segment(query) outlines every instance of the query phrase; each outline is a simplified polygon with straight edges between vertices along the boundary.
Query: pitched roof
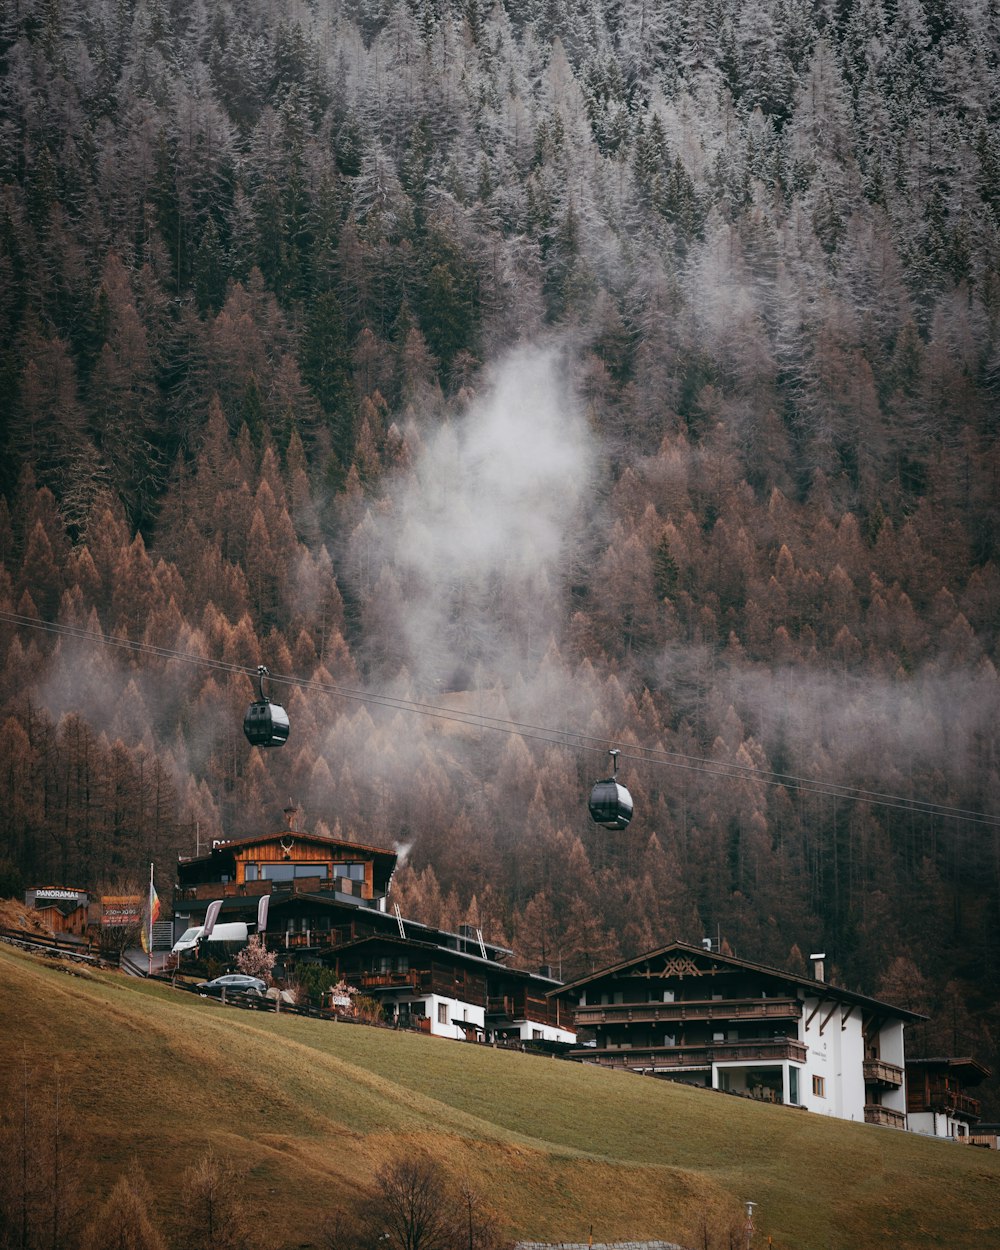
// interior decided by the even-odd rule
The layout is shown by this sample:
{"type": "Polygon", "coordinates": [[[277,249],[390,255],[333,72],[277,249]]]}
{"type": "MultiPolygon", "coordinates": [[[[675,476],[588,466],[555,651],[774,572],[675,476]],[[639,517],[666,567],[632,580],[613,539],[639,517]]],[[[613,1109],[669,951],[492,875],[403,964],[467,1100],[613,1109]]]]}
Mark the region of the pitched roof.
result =
{"type": "Polygon", "coordinates": [[[968,1084],[977,1084],[992,1075],[992,1071],[973,1057],[948,1057],[912,1058],[908,1056],[906,1062],[908,1072],[919,1068],[954,1071],[968,1084]]]}
{"type": "Polygon", "coordinates": [[[370,945],[389,945],[405,949],[418,949],[447,957],[451,960],[475,965],[480,968],[510,977],[532,981],[540,981],[551,986],[558,986],[559,982],[554,978],[548,977],[522,969],[510,967],[496,959],[484,959],[481,955],[444,946],[432,941],[401,937],[397,934],[382,934],[360,937],[332,948],[331,953],[336,954],[370,945]]]}
{"type": "Polygon", "coordinates": [[[395,862],[397,858],[397,852],[382,848],[294,829],[284,829],[272,833],[258,834],[236,839],[217,840],[207,852],[197,856],[181,857],[180,862],[186,865],[209,860],[220,852],[226,852],[275,841],[290,837],[302,841],[321,845],[326,848],[334,848],[348,852],[358,851],[395,862]]]}
{"type": "Polygon", "coordinates": [[[772,977],[802,987],[815,996],[828,999],[836,998],[868,1008],[874,1012],[892,1015],[907,1021],[924,1020],[926,1016],[814,978],[805,977],[785,970],[719,953],[678,941],[674,941],[663,946],[598,970],[550,992],[550,996],[565,996],[609,977],[627,975],[628,971],[649,961],[674,953],[695,957],[700,961],[738,970],[745,970],[772,977]]]}

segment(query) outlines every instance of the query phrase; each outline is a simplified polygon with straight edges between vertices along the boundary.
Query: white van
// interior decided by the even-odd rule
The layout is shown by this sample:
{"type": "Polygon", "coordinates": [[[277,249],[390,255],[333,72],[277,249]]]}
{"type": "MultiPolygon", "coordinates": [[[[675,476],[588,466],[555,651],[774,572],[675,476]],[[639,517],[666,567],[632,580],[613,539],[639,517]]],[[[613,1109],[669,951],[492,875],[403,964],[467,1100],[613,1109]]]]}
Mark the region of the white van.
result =
{"type": "Polygon", "coordinates": [[[172,948],[172,953],[177,954],[196,950],[203,940],[211,944],[230,944],[241,947],[246,945],[248,940],[248,925],[244,922],[216,923],[210,936],[205,938],[204,925],[186,929],[172,948]]]}

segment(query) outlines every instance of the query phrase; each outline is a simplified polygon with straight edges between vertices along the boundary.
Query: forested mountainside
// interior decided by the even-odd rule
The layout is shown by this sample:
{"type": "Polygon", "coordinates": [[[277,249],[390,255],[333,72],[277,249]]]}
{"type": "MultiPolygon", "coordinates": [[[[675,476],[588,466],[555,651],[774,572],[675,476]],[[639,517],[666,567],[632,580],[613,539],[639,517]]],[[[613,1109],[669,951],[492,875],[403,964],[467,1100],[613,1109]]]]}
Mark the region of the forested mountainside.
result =
{"type": "Polygon", "coordinates": [[[308,827],[404,851],[395,889],[403,911],[435,924],[469,921],[564,975],[677,938],[720,934],[740,956],[799,968],[809,948],[825,950],[840,982],[929,1013],[910,1050],[974,1055],[1000,1069],[1000,855],[997,709],[1000,239],[1000,7],[995,0],[858,0],[844,3],[610,0],[415,1],[0,0],[0,548],[1,850],[6,884],[110,881],[193,850],[198,839],[273,829],[292,795],[308,827]],[[293,726],[282,751],[249,750],[240,728],[253,683],[218,666],[262,663],[274,672],[364,696],[276,684],[293,726]],[[585,801],[614,744],[638,814],[625,833],[596,830],[585,801]],[[385,706],[388,695],[582,736],[570,748],[385,706]],[[144,644],[133,652],[13,623],[14,615],[144,644]]]}

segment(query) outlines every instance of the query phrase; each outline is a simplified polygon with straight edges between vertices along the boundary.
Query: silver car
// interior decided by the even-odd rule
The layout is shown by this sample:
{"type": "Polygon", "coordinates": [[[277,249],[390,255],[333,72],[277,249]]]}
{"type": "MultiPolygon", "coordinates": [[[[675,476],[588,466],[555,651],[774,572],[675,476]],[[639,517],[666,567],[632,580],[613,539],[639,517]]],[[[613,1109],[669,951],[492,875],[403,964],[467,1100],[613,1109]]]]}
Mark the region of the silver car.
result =
{"type": "Polygon", "coordinates": [[[249,975],[241,974],[227,974],[205,982],[199,983],[196,987],[199,994],[216,994],[221,995],[224,990],[227,995],[237,993],[259,996],[265,995],[266,985],[263,980],[249,975]]]}

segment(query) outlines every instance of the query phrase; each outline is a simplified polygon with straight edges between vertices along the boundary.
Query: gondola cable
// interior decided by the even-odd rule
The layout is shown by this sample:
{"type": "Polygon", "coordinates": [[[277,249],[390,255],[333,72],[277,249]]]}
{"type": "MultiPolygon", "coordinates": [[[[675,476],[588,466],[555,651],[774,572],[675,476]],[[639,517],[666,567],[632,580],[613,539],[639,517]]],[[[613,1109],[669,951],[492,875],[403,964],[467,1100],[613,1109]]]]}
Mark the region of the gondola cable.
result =
{"type": "MultiPolygon", "coordinates": [[[[888,808],[935,816],[1000,829],[1000,818],[963,808],[784,773],[632,744],[617,753],[632,762],[655,764],[732,780],[751,780],[797,792],[827,796],[888,808]]],[[[376,692],[363,691],[313,679],[267,673],[269,682],[312,690],[371,705],[519,737],[576,750],[607,753],[606,739],[572,730],[533,725],[480,713],[465,712],[376,692]]],[[[0,622],[167,660],[187,663],[230,674],[259,677],[259,666],[250,667],[113,635],[108,635],[76,626],[0,611],[0,622]]]]}

